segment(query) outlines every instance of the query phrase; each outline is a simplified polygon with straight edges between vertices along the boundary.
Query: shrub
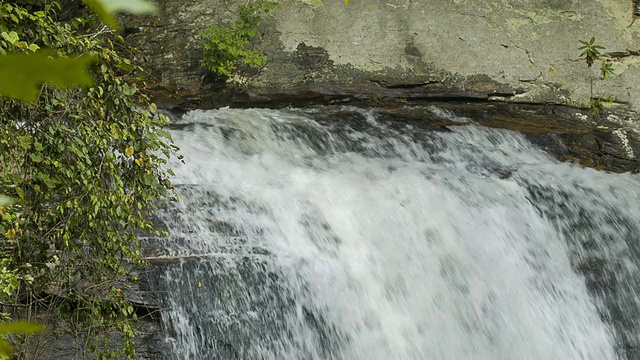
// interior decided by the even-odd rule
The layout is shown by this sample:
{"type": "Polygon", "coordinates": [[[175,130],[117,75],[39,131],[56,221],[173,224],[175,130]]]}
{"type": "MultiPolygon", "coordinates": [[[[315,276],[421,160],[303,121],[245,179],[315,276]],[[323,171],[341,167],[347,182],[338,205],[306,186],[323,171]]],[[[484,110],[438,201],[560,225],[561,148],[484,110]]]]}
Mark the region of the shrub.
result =
{"type": "Polygon", "coordinates": [[[116,351],[103,350],[112,329],[120,332],[124,339],[123,354],[134,359],[133,305],[123,296],[132,277],[129,271],[132,265],[143,264],[136,235],[141,232],[156,233],[149,218],[158,199],[171,196],[170,170],[163,167],[175,148],[163,128],[169,122],[133,83],[126,81],[125,77],[140,69],[119,53],[127,50],[123,38],[102,27],[90,14],[64,23],[56,21],[56,3],[48,3],[35,11],[0,1],[0,31],[11,35],[11,41],[0,41],[0,53],[12,54],[34,52],[32,44],[49,51],[52,58],[73,58],[88,55],[97,60],[89,69],[95,84],[88,89],[62,89],[47,83],[41,85],[33,103],[0,96],[0,194],[8,195],[14,202],[0,204],[0,251],[2,255],[2,278],[14,278],[20,281],[2,285],[3,301],[46,307],[51,315],[66,321],[84,343],[85,349],[100,358],[121,356],[116,351]]]}
{"type": "Polygon", "coordinates": [[[262,66],[267,58],[257,49],[249,47],[250,42],[258,33],[258,27],[263,15],[277,7],[277,3],[262,0],[258,0],[248,5],[240,5],[238,19],[230,24],[222,25],[213,24],[199,34],[203,37],[205,54],[202,65],[216,74],[224,76],[231,76],[240,59],[244,65],[255,68],[262,66]]]}

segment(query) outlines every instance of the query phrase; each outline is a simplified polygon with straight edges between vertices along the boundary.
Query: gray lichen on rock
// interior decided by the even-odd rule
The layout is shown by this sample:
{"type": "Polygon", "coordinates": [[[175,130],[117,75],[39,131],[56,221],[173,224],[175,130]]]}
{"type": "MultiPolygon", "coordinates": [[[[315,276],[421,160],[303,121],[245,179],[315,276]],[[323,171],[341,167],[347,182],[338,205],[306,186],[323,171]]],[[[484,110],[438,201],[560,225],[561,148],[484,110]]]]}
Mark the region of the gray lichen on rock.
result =
{"type": "MultiPolygon", "coordinates": [[[[594,36],[610,51],[636,51],[640,42],[640,32],[635,28],[627,28],[628,22],[622,20],[634,3],[621,4],[604,1],[569,0],[535,2],[528,0],[514,0],[506,2],[481,2],[465,0],[443,1],[376,0],[346,4],[341,1],[296,0],[282,3],[282,8],[269,14],[260,26],[261,35],[254,44],[268,56],[268,62],[262,70],[240,74],[252,92],[267,93],[277,88],[302,88],[315,91],[318,82],[331,83],[335,88],[331,92],[350,92],[349,86],[361,78],[382,77],[391,82],[398,73],[422,81],[439,81],[446,84],[449,91],[484,92],[494,100],[518,102],[556,103],[587,107],[591,96],[590,79],[598,76],[578,61],[577,40],[594,36]]],[[[199,66],[203,53],[198,32],[213,22],[220,23],[233,19],[237,1],[207,0],[174,1],[164,0],[159,5],[163,11],[158,18],[128,19],[126,27],[133,30],[127,40],[140,49],[141,58],[152,59],[147,65],[156,89],[193,99],[208,97],[203,91],[211,88],[211,76],[199,66]]],[[[619,76],[607,82],[595,80],[595,88],[599,96],[611,95],[634,111],[640,110],[640,99],[634,94],[640,79],[640,57],[632,55],[612,60],[619,76]]]]}

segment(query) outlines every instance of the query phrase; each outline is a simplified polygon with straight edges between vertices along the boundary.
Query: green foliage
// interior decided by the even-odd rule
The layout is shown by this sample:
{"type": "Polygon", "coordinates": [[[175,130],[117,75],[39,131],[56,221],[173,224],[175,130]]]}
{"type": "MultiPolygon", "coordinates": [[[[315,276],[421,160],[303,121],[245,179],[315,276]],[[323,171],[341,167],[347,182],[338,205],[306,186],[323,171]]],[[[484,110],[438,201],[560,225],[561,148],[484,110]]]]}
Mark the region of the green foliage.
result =
{"type": "MultiPolygon", "coordinates": [[[[35,323],[24,321],[17,321],[0,325],[0,335],[13,334],[34,334],[42,332],[45,330],[44,326],[35,323]]],[[[0,358],[4,359],[8,359],[13,352],[11,344],[4,338],[0,337],[0,358]]]]}
{"type": "Polygon", "coordinates": [[[100,358],[119,358],[122,354],[103,350],[110,330],[120,331],[124,339],[123,353],[128,358],[134,358],[133,307],[124,295],[131,280],[130,266],[142,263],[137,233],[157,234],[149,220],[158,199],[173,196],[169,179],[172,172],[164,167],[175,148],[163,127],[169,122],[136,86],[123,79],[140,69],[120,53],[128,50],[121,36],[95,29],[99,22],[89,16],[63,23],[56,21],[57,3],[48,3],[36,12],[0,1],[0,31],[7,34],[0,43],[0,52],[10,57],[32,53],[35,46],[48,49],[53,59],[95,58],[89,70],[94,85],[87,89],[64,89],[50,81],[61,74],[41,78],[35,102],[27,103],[14,98],[0,96],[0,193],[13,198],[14,204],[0,204],[0,298],[4,304],[17,302],[29,304],[50,303],[57,298],[50,315],[70,323],[93,356],[100,358]]]}
{"type": "MultiPolygon", "coordinates": [[[[39,92],[40,85],[45,82],[49,82],[61,87],[88,86],[94,84],[86,69],[89,63],[95,60],[94,56],[86,55],[72,58],[68,57],[57,58],[47,51],[42,51],[35,54],[12,53],[0,58],[0,77],[4,80],[0,84],[0,94],[24,100],[28,102],[34,102],[39,92]]],[[[155,5],[144,0],[82,0],[88,5],[108,24],[116,29],[119,25],[113,16],[116,12],[127,12],[135,14],[148,14],[157,11],[155,5]]],[[[16,31],[9,31],[5,24],[0,24],[0,53],[6,55],[6,48],[10,46],[18,49],[29,50],[34,53],[40,49],[39,45],[22,40],[16,31]]],[[[45,11],[30,12],[25,9],[8,4],[3,3],[3,7],[10,12],[13,20],[26,19],[33,21],[37,21],[45,16],[52,6],[61,7],[58,3],[54,2],[45,6],[45,11]]]]}
{"type": "Polygon", "coordinates": [[[250,42],[258,33],[258,27],[263,15],[277,7],[277,3],[263,0],[259,0],[247,5],[239,5],[239,17],[235,22],[221,26],[214,24],[199,33],[203,37],[205,53],[205,57],[202,63],[204,67],[219,75],[231,76],[239,59],[243,64],[254,68],[262,66],[267,58],[257,49],[249,47],[250,42]]]}
{"type": "Polygon", "coordinates": [[[3,206],[9,205],[13,202],[12,199],[6,196],[2,195],[0,195],[0,207],[5,207],[3,206]]]}
{"type": "Polygon", "coordinates": [[[579,47],[578,50],[582,50],[580,56],[584,56],[586,64],[591,67],[594,62],[600,58],[600,54],[599,49],[604,49],[606,48],[595,43],[595,37],[592,37],[590,41],[578,40],[583,46],[579,47]]]}
{"type": "MultiPolygon", "coordinates": [[[[35,43],[31,43],[22,39],[16,31],[10,30],[5,23],[0,23],[0,54],[5,55],[0,58],[0,76],[3,80],[0,84],[0,94],[17,98],[30,102],[35,101],[41,84],[47,81],[55,83],[59,86],[75,86],[91,84],[91,79],[86,70],[86,66],[91,58],[87,56],[76,58],[52,58],[50,52],[43,51],[33,54],[41,48],[35,43]],[[7,48],[26,51],[25,53],[17,52],[7,54],[7,48]]],[[[24,9],[8,4],[1,3],[3,11],[7,11],[12,20],[27,19],[31,21],[37,21],[46,15],[43,11],[31,13],[24,9]]],[[[53,5],[47,5],[48,9],[53,5]]]]}
{"type": "MultiPolygon", "coordinates": [[[[8,258],[3,258],[0,262],[0,303],[4,303],[11,298],[19,286],[19,282],[20,280],[16,270],[9,269],[7,268],[8,262],[8,258]]],[[[0,195],[0,234],[6,234],[8,230],[12,228],[13,221],[17,220],[16,214],[8,211],[6,207],[14,203],[13,199],[4,195],[0,195]]],[[[9,314],[0,312],[0,319],[5,319],[9,318],[9,314]]]]}
{"type": "Polygon", "coordinates": [[[596,115],[600,113],[604,107],[603,104],[602,100],[599,98],[591,97],[590,100],[590,104],[589,111],[594,115],[596,115]]]}
{"type": "Polygon", "coordinates": [[[151,14],[157,12],[157,7],[152,3],[145,0],[83,0],[103,21],[113,28],[118,28],[119,24],[112,15],[121,12],[126,12],[132,14],[151,14]]]}
{"type": "MultiPolygon", "coordinates": [[[[585,61],[588,67],[591,67],[595,61],[599,60],[601,56],[600,50],[606,48],[595,43],[596,39],[593,36],[589,42],[582,40],[578,40],[583,46],[579,47],[578,50],[582,50],[580,56],[584,56],[585,61]]],[[[611,75],[614,75],[614,71],[613,64],[607,60],[603,60],[601,63],[600,72],[600,76],[602,79],[609,80],[611,75]]]]}
{"type": "Polygon", "coordinates": [[[605,107],[606,104],[613,104],[616,98],[612,95],[608,95],[604,97],[591,97],[590,102],[590,112],[595,115],[599,114],[605,107]]]}
{"type": "Polygon", "coordinates": [[[17,321],[13,322],[7,323],[0,325],[0,335],[11,334],[33,334],[38,333],[44,331],[45,327],[42,325],[37,324],[26,321],[17,321]]]}
{"type": "Polygon", "coordinates": [[[91,86],[93,82],[87,70],[88,64],[96,58],[88,54],[77,57],[52,58],[50,51],[42,50],[35,53],[12,53],[0,57],[0,76],[5,80],[0,83],[0,93],[9,96],[31,102],[36,101],[41,85],[46,82],[62,87],[91,86]]]}
{"type": "MultiPolygon", "coordinates": [[[[583,56],[588,67],[591,67],[595,61],[599,60],[601,56],[600,50],[605,49],[605,47],[596,44],[596,40],[593,36],[590,41],[578,40],[583,45],[577,49],[583,51],[579,56],[583,56]]],[[[594,97],[593,84],[594,79],[590,78],[590,89],[591,93],[590,98],[590,110],[592,114],[598,114],[604,107],[604,103],[612,103],[614,99],[594,97]]],[[[614,71],[613,64],[607,60],[602,60],[600,68],[600,75],[601,79],[608,80],[610,79],[611,75],[614,75],[614,71]]]]}
{"type": "Polygon", "coordinates": [[[608,61],[602,61],[601,64],[600,70],[600,74],[602,79],[609,80],[611,75],[614,75],[614,69],[612,63],[608,61]]]}

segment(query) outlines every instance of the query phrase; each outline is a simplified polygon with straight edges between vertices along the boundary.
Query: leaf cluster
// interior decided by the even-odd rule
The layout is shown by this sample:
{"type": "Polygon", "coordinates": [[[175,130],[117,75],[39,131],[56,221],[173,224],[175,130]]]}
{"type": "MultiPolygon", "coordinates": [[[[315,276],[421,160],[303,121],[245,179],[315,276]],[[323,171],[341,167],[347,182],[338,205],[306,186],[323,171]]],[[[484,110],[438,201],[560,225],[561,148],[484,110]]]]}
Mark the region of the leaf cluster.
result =
{"type": "Polygon", "coordinates": [[[0,55],[0,73],[3,79],[0,83],[0,94],[33,102],[38,95],[39,85],[47,81],[62,86],[68,86],[87,85],[91,84],[91,79],[86,70],[86,65],[93,59],[86,55],[74,58],[67,57],[62,59],[49,51],[37,51],[42,47],[39,45],[49,46],[52,40],[48,37],[42,38],[40,45],[28,39],[34,39],[34,29],[28,28],[12,27],[25,22],[40,23],[47,21],[47,14],[55,7],[60,8],[58,3],[46,4],[43,11],[30,12],[23,8],[8,3],[0,2],[0,11],[4,19],[0,24],[0,55]]]}
{"type": "Polygon", "coordinates": [[[599,59],[601,54],[599,51],[600,49],[604,49],[606,48],[595,43],[595,37],[593,37],[589,40],[591,41],[577,40],[583,45],[577,49],[583,52],[579,55],[584,57],[585,61],[588,67],[591,67],[594,62],[599,59]]]}
{"type": "MultiPolygon", "coordinates": [[[[584,57],[585,61],[590,68],[595,61],[599,60],[601,56],[600,50],[604,49],[606,48],[595,43],[596,39],[593,36],[588,42],[583,40],[578,41],[583,45],[577,49],[583,52],[579,55],[584,57]]],[[[613,64],[609,61],[601,61],[600,73],[601,79],[609,80],[611,75],[614,75],[614,71],[613,64]]]]}
{"type": "Polygon", "coordinates": [[[247,5],[240,5],[238,19],[232,23],[223,25],[212,24],[200,33],[203,38],[205,55],[202,65],[217,74],[224,76],[231,76],[239,60],[244,64],[254,68],[262,66],[267,58],[257,49],[249,47],[250,42],[259,33],[258,26],[263,16],[278,6],[277,3],[264,0],[259,0],[247,5]]]}
{"type": "Polygon", "coordinates": [[[611,62],[607,61],[602,61],[601,64],[600,71],[600,75],[602,79],[609,80],[612,74],[613,76],[614,74],[614,70],[613,65],[611,62]]]}
{"type": "Polygon", "coordinates": [[[609,95],[602,97],[591,97],[590,102],[590,112],[595,115],[599,114],[605,107],[606,104],[610,104],[614,103],[615,99],[614,95],[609,94],[609,95]]]}
{"type": "Polygon", "coordinates": [[[91,14],[64,23],[56,21],[57,3],[51,3],[36,11],[0,1],[0,31],[9,37],[0,42],[0,53],[14,56],[32,53],[34,46],[48,50],[49,57],[62,60],[87,57],[95,60],[86,71],[93,85],[87,88],[64,89],[43,78],[32,103],[0,96],[0,193],[11,197],[14,202],[0,204],[0,252],[5,260],[0,267],[0,295],[8,293],[15,303],[51,303],[52,297],[64,300],[52,308],[52,315],[66,320],[83,336],[87,350],[97,357],[121,357],[117,352],[101,350],[111,330],[119,330],[125,341],[123,351],[127,358],[135,357],[132,339],[135,335],[131,321],[135,318],[133,308],[124,295],[131,279],[130,266],[142,264],[137,235],[142,233],[157,234],[149,217],[160,199],[174,196],[169,178],[173,173],[164,165],[176,149],[163,127],[169,122],[135,84],[124,79],[140,69],[125,56],[129,52],[121,36],[105,30],[91,14]]]}
{"type": "MultiPolygon", "coordinates": [[[[39,333],[45,330],[44,326],[37,324],[25,321],[17,321],[0,325],[0,335],[13,334],[32,334],[39,333]]],[[[13,351],[12,347],[9,342],[5,339],[0,337],[0,358],[4,359],[8,359],[13,351]]]]}

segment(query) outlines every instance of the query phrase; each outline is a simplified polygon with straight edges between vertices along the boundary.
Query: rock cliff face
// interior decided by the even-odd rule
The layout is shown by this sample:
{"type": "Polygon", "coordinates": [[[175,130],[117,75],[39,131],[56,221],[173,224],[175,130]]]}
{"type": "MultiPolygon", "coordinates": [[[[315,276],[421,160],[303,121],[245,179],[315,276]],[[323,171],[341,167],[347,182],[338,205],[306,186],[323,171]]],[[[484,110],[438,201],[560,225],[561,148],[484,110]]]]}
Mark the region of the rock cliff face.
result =
{"type": "MultiPolygon", "coordinates": [[[[204,54],[200,31],[213,23],[219,24],[235,20],[240,0],[157,0],[162,12],[156,17],[127,17],[123,19],[127,41],[139,50],[137,57],[147,71],[145,78],[157,103],[164,108],[177,111],[225,106],[277,106],[313,103],[349,103],[384,106],[437,101],[537,104],[537,114],[546,119],[547,128],[541,127],[541,132],[554,133],[558,125],[582,120],[585,129],[597,129],[604,137],[587,130],[597,146],[581,144],[595,149],[587,157],[594,167],[601,167],[598,159],[613,154],[626,165],[603,168],[624,171],[637,169],[640,98],[640,22],[632,23],[638,3],[631,0],[513,0],[487,1],[457,0],[351,0],[348,6],[341,0],[280,0],[281,7],[265,16],[260,26],[261,33],[253,42],[269,59],[261,69],[240,69],[229,79],[219,79],[200,65],[204,54]],[[593,36],[605,47],[604,57],[613,63],[616,75],[606,82],[599,77],[599,62],[590,69],[579,56],[579,39],[589,39],[593,36]],[[555,116],[548,105],[587,109],[592,97],[613,99],[597,117],[586,111],[574,111],[570,120],[555,116]]],[[[505,118],[500,127],[515,128],[520,119],[505,118]]]]}
{"type": "Polygon", "coordinates": [[[262,35],[254,42],[270,59],[260,71],[239,71],[230,83],[216,82],[200,65],[203,53],[199,31],[213,23],[222,23],[235,17],[238,0],[160,0],[161,14],[154,18],[132,18],[125,21],[129,41],[141,50],[140,59],[148,59],[146,66],[160,102],[170,106],[209,107],[238,102],[260,102],[317,100],[452,98],[515,102],[550,103],[587,107],[591,96],[591,78],[595,97],[613,96],[615,107],[640,111],[640,97],[636,96],[640,75],[640,23],[629,26],[634,15],[634,3],[630,0],[506,0],[485,2],[466,0],[352,0],[348,6],[341,0],[284,0],[280,9],[267,15],[261,25],[262,35]],[[590,39],[593,35],[607,49],[603,51],[613,61],[617,76],[608,81],[599,80],[597,67],[587,68],[578,55],[579,39],[590,39]]]}

